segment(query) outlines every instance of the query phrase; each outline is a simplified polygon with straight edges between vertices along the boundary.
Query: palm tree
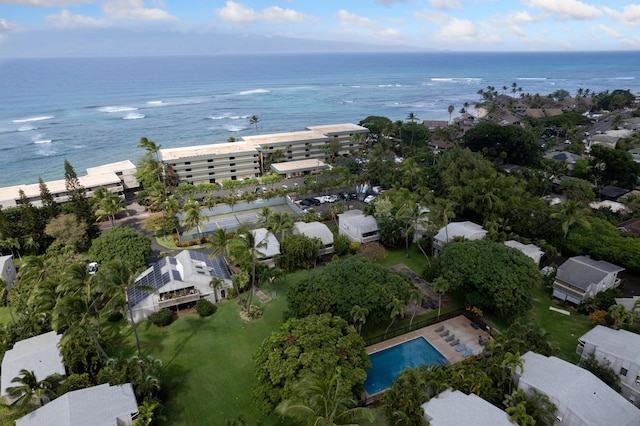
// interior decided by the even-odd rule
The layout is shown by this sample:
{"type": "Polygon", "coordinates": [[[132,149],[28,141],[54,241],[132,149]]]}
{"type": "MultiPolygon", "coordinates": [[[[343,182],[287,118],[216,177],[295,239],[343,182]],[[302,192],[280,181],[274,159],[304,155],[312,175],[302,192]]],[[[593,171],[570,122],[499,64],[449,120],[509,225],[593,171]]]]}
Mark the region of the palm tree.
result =
{"type": "Polygon", "coordinates": [[[201,235],[201,231],[200,227],[204,224],[204,218],[201,214],[200,203],[194,199],[190,199],[190,200],[186,202],[183,208],[184,215],[181,225],[185,227],[185,231],[189,231],[196,227],[198,235],[201,235]]]}
{"type": "Polygon", "coordinates": [[[562,221],[562,229],[564,233],[563,238],[566,238],[571,227],[576,224],[579,224],[585,228],[590,229],[590,222],[586,218],[577,200],[570,199],[566,201],[559,212],[554,213],[550,216],[553,218],[560,218],[562,221]]]}
{"type": "Polygon", "coordinates": [[[280,240],[284,239],[285,234],[293,228],[293,220],[292,216],[288,213],[284,212],[277,212],[272,214],[268,223],[271,227],[271,231],[275,234],[280,233],[280,240]]]}
{"type": "Polygon", "coordinates": [[[228,245],[232,235],[228,233],[224,228],[217,228],[213,233],[209,235],[208,240],[213,250],[209,257],[214,258],[220,255],[226,262],[226,257],[228,245]]]}
{"type": "Polygon", "coordinates": [[[369,313],[369,309],[358,305],[354,305],[350,312],[354,323],[355,324],[359,334],[361,334],[362,327],[366,322],[366,318],[369,313]]]}
{"type": "Polygon", "coordinates": [[[454,105],[449,105],[448,108],[448,112],[450,117],[449,124],[451,124],[452,120],[452,113],[453,113],[455,109],[454,105]]]}
{"type": "Polygon", "coordinates": [[[535,426],[536,422],[533,417],[527,414],[526,407],[523,403],[520,403],[515,406],[509,407],[505,410],[510,416],[510,421],[520,426],[535,426]]]}
{"type": "MultiPolygon", "coordinates": [[[[411,142],[412,148],[414,145],[414,130],[415,122],[420,119],[413,113],[409,113],[407,117],[407,119],[411,124],[411,131],[412,129],[411,136],[411,142]]],[[[404,151],[403,149],[403,157],[405,156],[404,151]]]]}
{"type": "Polygon", "coordinates": [[[438,293],[438,312],[437,319],[439,320],[441,308],[441,295],[446,292],[450,289],[451,285],[446,279],[440,276],[435,279],[431,283],[432,288],[438,293]]]}
{"type": "Polygon", "coordinates": [[[95,214],[98,221],[108,218],[112,227],[115,226],[115,217],[122,212],[128,214],[124,198],[110,192],[105,189],[106,194],[97,199],[95,204],[95,214]]]}
{"type": "Polygon", "coordinates": [[[623,325],[627,323],[633,323],[635,318],[633,312],[627,311],[624,305],[611,305],[608,310],[609,314],[614,321],[613,328],[617,330],[623,325]]]}
{"type": "Polygon", "coordinates": [[[134,333],[137,347],[138,355],[141,355],[141,346],[136,324],[133,316],[132,307],[130,301],[129,291],[135,288],[150,292],[156,291],[156,289],[141,285],[136,283],[138,272],[133,269],[129,263],[120,259],[116,259],[105,264],[98,273],[100,276],[100,283],[106,298],[105,308],[118,308],[124,305],[129,317],[128,319],[134,333]]]}
{"type": "Polygon", "coordinates": [[[520,374],[522,374],[524,370],[524,362],[518,350],[514,352],[506,352],[501,365],[509,370],[509,394],[511,394],[511,390],[513,381],[512,377],[514,374],[518,374],[518,370],[520,370],[520,374]]]}
{"type": "Polygon", "coordinates": [[[255,291],[256,271],[256,266],[258,257],[264,254],[260,249],[264,248],[268,245],[266,240],[267,234],[263,240],[258,241],[255,233],[248,229],[239,229],[230,242],[230,252],[238,254],[241,257],[248,256],[251,268],[251,287],[246,310],[249,315],[251,315],[251,308],[253,296],[255,291]]]}
{"type": "Polygon", "coordinates": [[[273,214],[273,210],[269,207],[263,207],[258,215],[258,219],[260,223],[265,224],[269,223],[271,218],[273,214]]]}
{"type": "Polygon", "coordinates": [[[258,134],[258,124],[260,120],[258,116],[254,115],[252,115],[249,120],[249,122],[250,124],[255,126],[256,134],[258,134]]]}
{"type": "Polygon", "coordinates": [[[328,379],[322,379],[313,375],[309,375],[293,386],[294,397],[283,401],[276,407],[276,411],[282,416],[289,417],[304,425],[323,426],[346,425],[355,425],[364,420],[372,423],[375,419],[375,413],[370,409],[356,406],[356,402],[349,396],[349,391],[342,388],[341,377],[336,374],[328,379]]]}
{"type": "Polygon", "coordinates": [[[424,301],[428,299],[427,295],[419,288],[415,288],[410,291],[409,296],[409,301],[414,304],[414,306],[411,317],[409,330],[413,329],[412,328],[412,323],[417,312],[419,307],[421,306],[424,301]]]}
{"type": "Polygon", "coordinates": [[[385,331],[384,337],[386,340],[386,336],[390,328],[398,317],[404,317],[405,309],[405,303],[399,299],[394,297],[391,302],[386,306],[390,311],[390,315],[391,321],[389,325],[385,331]]]}
{"type": "Polygon", "coordinates": [[[455,202],[448,199],[440,198],[435,199],[435,206],[437,214],[445,228],[446,240],[449,243],[448,230],[447,224],[448,225],[450,220],[456,217],[455,210],[457,206],[455,202]]]}
{"type": "Polygon", "coordinates": [[[55,397],[53,387],[63,378],[58,374],[50,375],[42,380],[38,380],[33,372],[25,369],[21,369],[19,375],[11,380],[11,383],[16,383],[17,385],[6,388],[8,396],[18,399],[13,403],[23,407],[32,405],[34,399],[36,399],[41,407],[44,403],[44,396],[51,399],[55,397]]]}

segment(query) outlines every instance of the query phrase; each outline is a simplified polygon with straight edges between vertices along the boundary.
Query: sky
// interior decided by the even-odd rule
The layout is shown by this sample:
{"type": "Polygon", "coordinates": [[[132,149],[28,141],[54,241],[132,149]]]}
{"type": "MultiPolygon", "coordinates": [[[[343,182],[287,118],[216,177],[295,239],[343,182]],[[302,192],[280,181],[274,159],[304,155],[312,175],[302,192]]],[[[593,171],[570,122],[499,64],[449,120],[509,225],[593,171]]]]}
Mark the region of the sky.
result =
{"type": "Polygon", "coordinates": [[[159,32],[182,35],[227,34],[278,39],[284,37],[300,40],[301,44],[322,41],[336,45],[358,43],[373,45],[382,50],[400,48],[461,51],[574,51],[597,50],[640,50],[640,1],[616,0],[263,0],[0,0],[0,47],[6,47],[19,40],[21,50],[48,38],[50,52],[64,54],[69,45],[60,43],[58,48],[53,41],[58,36],[75,36],[91,47],[91,41],[124,31],[134,31],[138,34],[159,32]]]}

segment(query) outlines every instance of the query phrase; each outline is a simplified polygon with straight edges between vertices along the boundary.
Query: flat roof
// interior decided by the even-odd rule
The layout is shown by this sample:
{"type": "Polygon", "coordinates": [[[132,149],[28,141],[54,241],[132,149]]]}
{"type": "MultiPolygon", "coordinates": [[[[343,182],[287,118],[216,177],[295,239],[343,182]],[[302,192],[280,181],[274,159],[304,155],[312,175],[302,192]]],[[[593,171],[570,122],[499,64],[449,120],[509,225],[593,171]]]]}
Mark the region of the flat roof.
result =
{"type": "MultiPolygon", "coordinates": [[[[78,176],[79,181],[82,186],[86,188],[91,188],[116,184],[121,184],[121,179],[113,172],[108,172],[104,173],[93,174],[82,176],[78,176]]],[[[0,200],[19,200],[19,190],[22,189],[28,198],[38,197],[40,194],[39,182],[34,184],[18,185],[16,186],[0,188],[0,200]]],[[[52,194],[66,193],[65,179],[59,180],[45,182],[48,189],[52,194]]]]}
{"type": "Polygon", "coordinates": [[[310,130],[301,131],[258,135],[243,136],[242,139],[247,142],[258,145],[261,145],[263,149],[272,144],[278,144],[290,142],[296,142],[298,143],[307,141],[310,142],[327,141],[328,137],[321,132],[310,130]]]}
{"type": "Polygon", "coordinates": [[[118,172],[126,170],[136,170],[136,166],[129,160],[124,160],[117,162],[111,163],[89,168],[87,168],[87,175],[106,173],[107,172],[118,172]]]}
{"type": "Polygon", "coordinates": [[[270,166],[272,170],[279,174],[283,174],[288,173],[299,171],[324,170],[329,168],[329,166],[321,160],[317,159],[304,159],[306,160],[288,161],[289,162],[272,163],[270,166]]]}
{"type": "Polygon", "coordinates": [[[189,158],[220,155],[225,155],[237,153],[248,153],[252,152],[257,153],[257,150],[253,143],[250,143],[243,140],[240,141],[223,143],[184,147],[161,149],[160,151],[160,155],[163,161],[169,161],[189,158]]]}
{"type": "Polygon", "coordinates": [[[350,123],[345,123],[341,124],[336,124],[313,126],[307,126],[307,129],[313,130],[321,132],[325,134],[342,133],[365,132],[369,132],[368,128],[356,124],[350,123]]]}

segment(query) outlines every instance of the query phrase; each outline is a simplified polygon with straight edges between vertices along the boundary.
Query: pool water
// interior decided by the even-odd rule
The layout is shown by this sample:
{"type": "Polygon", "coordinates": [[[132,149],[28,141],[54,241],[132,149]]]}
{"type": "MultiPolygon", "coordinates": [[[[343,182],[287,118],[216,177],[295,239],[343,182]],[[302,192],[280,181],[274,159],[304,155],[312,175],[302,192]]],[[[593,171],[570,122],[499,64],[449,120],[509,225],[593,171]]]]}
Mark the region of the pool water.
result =
{"type": "Polygon", "coordinates": [[[370,395],[380,392],[390,387],[392,383],[406,367],[416,367],[422,364],[430,365],[437,363],[444,365],[448,364],[447,359],[439,352],[423,337],[418,337],[411,340],[374,353],[370,355],[372,366],[367,372],[367,378],[364,384],[366,392],[370,395]]]}

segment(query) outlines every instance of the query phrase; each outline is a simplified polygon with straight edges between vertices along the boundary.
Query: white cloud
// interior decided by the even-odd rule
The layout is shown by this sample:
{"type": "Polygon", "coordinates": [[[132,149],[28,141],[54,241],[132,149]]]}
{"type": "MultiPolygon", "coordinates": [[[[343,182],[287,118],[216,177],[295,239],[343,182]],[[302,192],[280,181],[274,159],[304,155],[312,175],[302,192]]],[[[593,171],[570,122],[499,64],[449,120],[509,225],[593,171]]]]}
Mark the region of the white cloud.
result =
{"type": "Polygon", "coordinates": [[[0,34],[1,34],[8,31],[9,29],[9,24],[7,20],[3,18],[0,18],[0,34]]]}
{"type": "Polygon", "coordinates": [[[401,32],[395,29],[391,28],[385,28],[378,31],[373,32],[377,38],[385,40],[403,40],[404,38],[401,32]]]}
{"type": "Polygon", "coordinates": [[[65,9],[56,14],[47,15],[45,18],[56,27],[65,28],[101,28],[109,26],[108,20],[102,19],[98,19],[77,14],[73,15],[70,11],[65,9]]]}
{"type": "Polygon", "coordinates": [[[450,41],[454,42],[465,41],[477,41],[476,39],[479,34],[479,32],[475,25],[471,21],[464,19],[452,18],[448,23],[441,27],[437,34],[438,38],[444,41],[450,41]]]}
{"type": "Polygon", "coordinates": [[[640,26],[640,4],[632,4],[634,5],[625,6],[622,13],[615,10],[611,9],[605,6],[603,8],[608,15],[622,23],[628,26],[640,26]]]}
{"type": "Polygon", "coordinates": [[[519,11],[517,12],[513,12],[508,15],[507,18],[510,22],[515,24],[530,23],[536,22],[545,18],[541,15],[534,16],[529,13],[525,11],[519,11]]]}
{"type": "Polygon", "coordinates": [[[431,23],[438,25],[442,25],[450,21],[452,18],[451,16],[445,13],[437,11],[424,9],[426,10],[418,11],[414,12],[414,18],[425,20],[431,23]]]}
{"type": "Polygon", "coordinates": [[[390,6],[393,4],[398,3],[404,3],[408,1],[406,0],[376,0],[376,3],[389,7],[390,6]]]}
{"type": "Polygon", "coordinates": [[[586,20],[593,19],[602,15],[602,12],[596,7],[577,0],[521,0],[522,4],[532,8],[539,8],[554,15],[559,19],[564,20],[586,20]]]}
{"type": "Polygon", "coordinates": [[[78,4],[91,3],[93,0],[1,0],[0,3],[14,4],[35,7],[47,8],[54,7],[65,7],[71,5],[78,4]]]}
{"type": "Polygon", "coordinates": [[[438,9],[442,10],[461,9],[462,7],[461,3],[457,0],[430,0],[431,5],[435,8],[438,9]]]}
{"type": "Polygon", "coordinates": [[[259,21],[276,22],[300,22],[314,20],[314,17],[296,11],[292,9],[283,9],[279,7],[270,7],[265,9],[261,12],[257,12],[243,4],[228,0],[224,8],[218,9],[216,11],[219,17],[226,21],[235,22],[255,22],[259,21]]]}
{"type": "Polygon", "coordinates": [[[600,32],[614,38],[621,38],[623,37],[621,33],[617,30],[614,28],[600,24],[599,24],[595,26],[596,31],[593,32],[600,32]]]}
{"type": "Polygon", "coordinates": [[[516,25],[511,25],[509,28],[509,32],[512,34],[522,38],[525,38],[527,35],[525,31],[523,29],[516,25]]]}
{"type": "Polygon", "coordinates": [[[179,20],[179,18],[170,14],[165,10],[157,8],[144,8],[144,0],[108,0],[102,7],[102,12],[108,17],[113,19],[134,20],[157,21],[174,21],[179,20]]]}
{"type": "Polygon", "coordinates": [[[365,17],[350,13],[344,10],[340,10],[337,12],[337,16],[342,26],[355,26],[369,28],[378,28],[379,24],[376,23],[370,19],[365,17]]]}

